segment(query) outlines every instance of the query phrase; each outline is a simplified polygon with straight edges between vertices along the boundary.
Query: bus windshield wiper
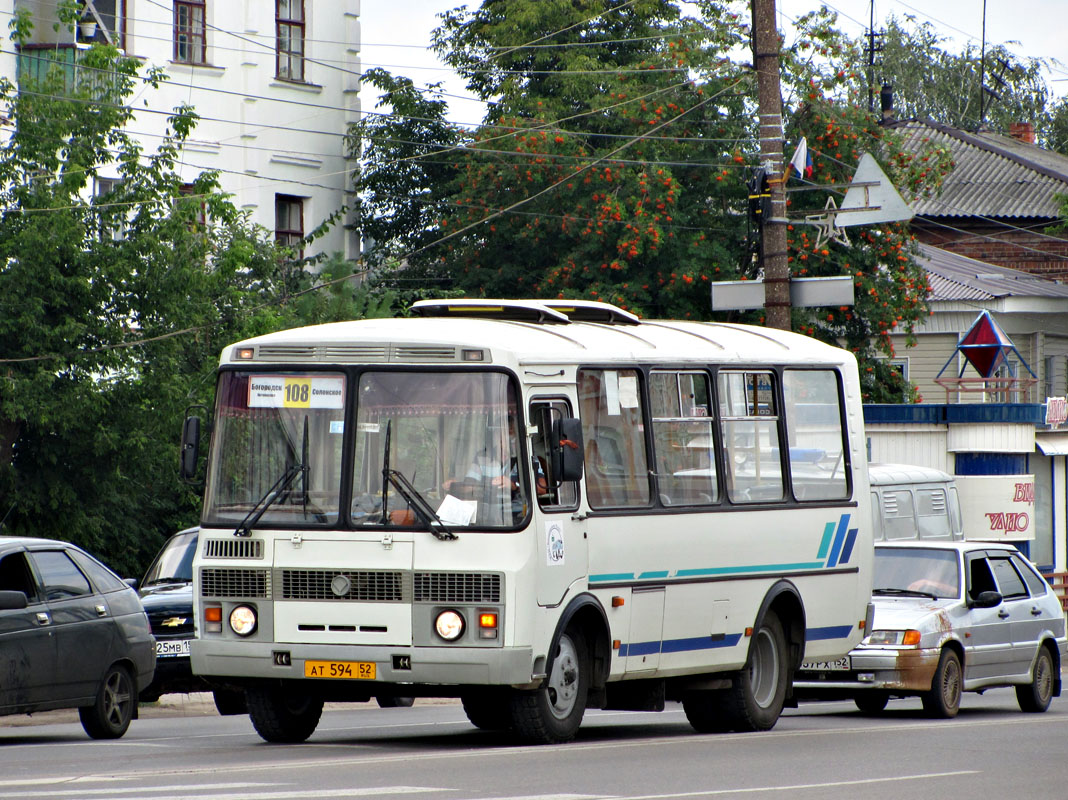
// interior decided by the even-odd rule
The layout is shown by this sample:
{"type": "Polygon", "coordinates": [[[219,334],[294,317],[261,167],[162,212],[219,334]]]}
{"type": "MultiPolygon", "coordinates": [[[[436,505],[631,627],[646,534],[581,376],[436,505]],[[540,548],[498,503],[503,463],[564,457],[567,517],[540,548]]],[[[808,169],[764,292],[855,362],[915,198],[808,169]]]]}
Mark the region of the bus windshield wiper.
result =
{"type": "Polygon", "coordinates": [[[383,471],[387,480],[405,500],[429,532],[440,540],[455,540],[459,537],[446,526],[437,515],[433,508],[403,474],[393,469],[388,469],[383,471]]]}
{"type": "Polygon", "coordinates": [[[404,499],[428,531],[440,540],[455,540],[459,537],[445,525],[427,501],[403,474],[390,467],[391,445],[391,430],[392,420],[388,420],[386,427],[382,472],[383,480],[381,493],[382,525],[390,524],[388,509],[388,488],[391,484],[404,499]]]}
{"type": "Polygon", "coordinates": [[[251,530],[259,521],[267,510],[297,478],[305,472],[306,468],[303,464],[297,463],[287,468],[270,489],[261,497],[234,531],[234,536],[251,536],[251,530]]]}
{"type": "Polygon", "coordinates": [[[257,502],[234,531],[234,535],[246,537],[251,535],[251,530],[259,521],[270,506],[291,486],[299,475],[302,479],[303,508],[305,519],[307,515],[307,479],[308,467],[306,466],[308,458],[308,419],[305,415],[301,451],[302,461],[289,466],[286,470],[257,502]]]}

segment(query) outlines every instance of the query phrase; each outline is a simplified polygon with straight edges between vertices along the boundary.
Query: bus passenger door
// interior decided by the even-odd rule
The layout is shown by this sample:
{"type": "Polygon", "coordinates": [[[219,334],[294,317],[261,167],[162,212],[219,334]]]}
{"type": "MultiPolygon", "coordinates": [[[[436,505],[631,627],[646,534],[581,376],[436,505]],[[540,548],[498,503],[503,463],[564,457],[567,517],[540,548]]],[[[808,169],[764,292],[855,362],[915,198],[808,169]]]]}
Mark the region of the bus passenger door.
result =
{"type": "Polygon", "coordinates": [[[572,416],[570,403],[565,398],[535,398],[530,403],[529,421],[531,464],[533,479],[533,492],[537,501],[533,522],[538,544],[537,599],[540,606],[556,606],[564,600],[569,588],[588,574],[588,554],[586,520],[578,514],[578,481],[561,481],[552,474],[548,442],[552,420],[572,416]]]}

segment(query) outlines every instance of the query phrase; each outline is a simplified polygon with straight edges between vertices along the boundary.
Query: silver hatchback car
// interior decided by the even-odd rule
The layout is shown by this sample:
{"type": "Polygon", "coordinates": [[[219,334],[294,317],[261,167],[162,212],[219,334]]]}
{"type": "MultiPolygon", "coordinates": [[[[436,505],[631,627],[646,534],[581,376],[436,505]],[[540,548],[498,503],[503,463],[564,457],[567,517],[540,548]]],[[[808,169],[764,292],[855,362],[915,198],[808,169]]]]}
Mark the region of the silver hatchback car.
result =
{"type": "Polygon", "coordinates": [[[875,610],[872,632],[847,656],[832,662],[804,662],[794,680],[795,691],[800,698],[853,699],[860,710],[874,714],[884,710],[890,697],[919,696],[928,715],[947,719],[958,714],[962,691],[983,691],[992,687],[1014,686],[1021,710],[1042,713],[1061,692],[1060,668],[1066,651],[1065,617],[1060,601],[1032,564],[1010,545],[976,542],[909,542],[876,544],[873,598],[875,610]]]}

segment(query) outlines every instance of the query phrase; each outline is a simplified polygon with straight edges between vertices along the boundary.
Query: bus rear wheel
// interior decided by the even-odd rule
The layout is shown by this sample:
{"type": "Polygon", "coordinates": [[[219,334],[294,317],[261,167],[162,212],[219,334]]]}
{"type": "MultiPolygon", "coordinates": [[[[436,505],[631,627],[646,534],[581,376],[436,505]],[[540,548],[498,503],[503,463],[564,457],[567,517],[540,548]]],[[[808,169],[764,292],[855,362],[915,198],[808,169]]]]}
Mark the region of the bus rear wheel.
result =
{"type": "Polygon", "coordinates": [[[256,731],[264,740],[274,743],[299,743],[304,741],[316,730],[323,708],[323,700],[302,692],[295,687],[284,688],[280,686],[256,686],[245,689],[245,696],[250,717],[256,731]]]}
{"type": "Polygon", "coordinates": [[[554,744],[573,740],[583,719],[590,682],[591,670],[585,638],[577,631],[570,628],[560,636],[549,670],[548,678],[538,690],[515,692],[510,698],[512,727],[518,736],[533,743],[554,744]]]}
{"type": "Polygon", "coordinates": [[[788,660],[785,636],[781,621],[773,611],[768,611],[752,637],[745,666],[733,678],[732,687],[723,693],[723,714],[729,729],[740,732],[765,731],[774,727],[783,709],[789,678],[788,660]]]}

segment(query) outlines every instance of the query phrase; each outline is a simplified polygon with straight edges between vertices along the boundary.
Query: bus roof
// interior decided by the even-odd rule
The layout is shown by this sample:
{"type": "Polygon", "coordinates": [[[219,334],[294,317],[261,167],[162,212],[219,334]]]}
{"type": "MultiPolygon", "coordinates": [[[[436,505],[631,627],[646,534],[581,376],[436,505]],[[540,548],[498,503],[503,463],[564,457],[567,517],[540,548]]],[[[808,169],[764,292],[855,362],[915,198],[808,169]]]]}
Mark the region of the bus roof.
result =
{"type": "Polygon", "coordinates": [[[579,301],[476,300],[420,302],[412,306],[418,317],[355,320],[286,330],[249,339],[224,349],[220,363],[321,363],[325,364],[402,363],[435,364],[460,363],[576,364],[585,363],[768,363],[856,364],[851,353],[799,334],[755,326],[672,320],[642,320],[610,304],[579,301]]]}

